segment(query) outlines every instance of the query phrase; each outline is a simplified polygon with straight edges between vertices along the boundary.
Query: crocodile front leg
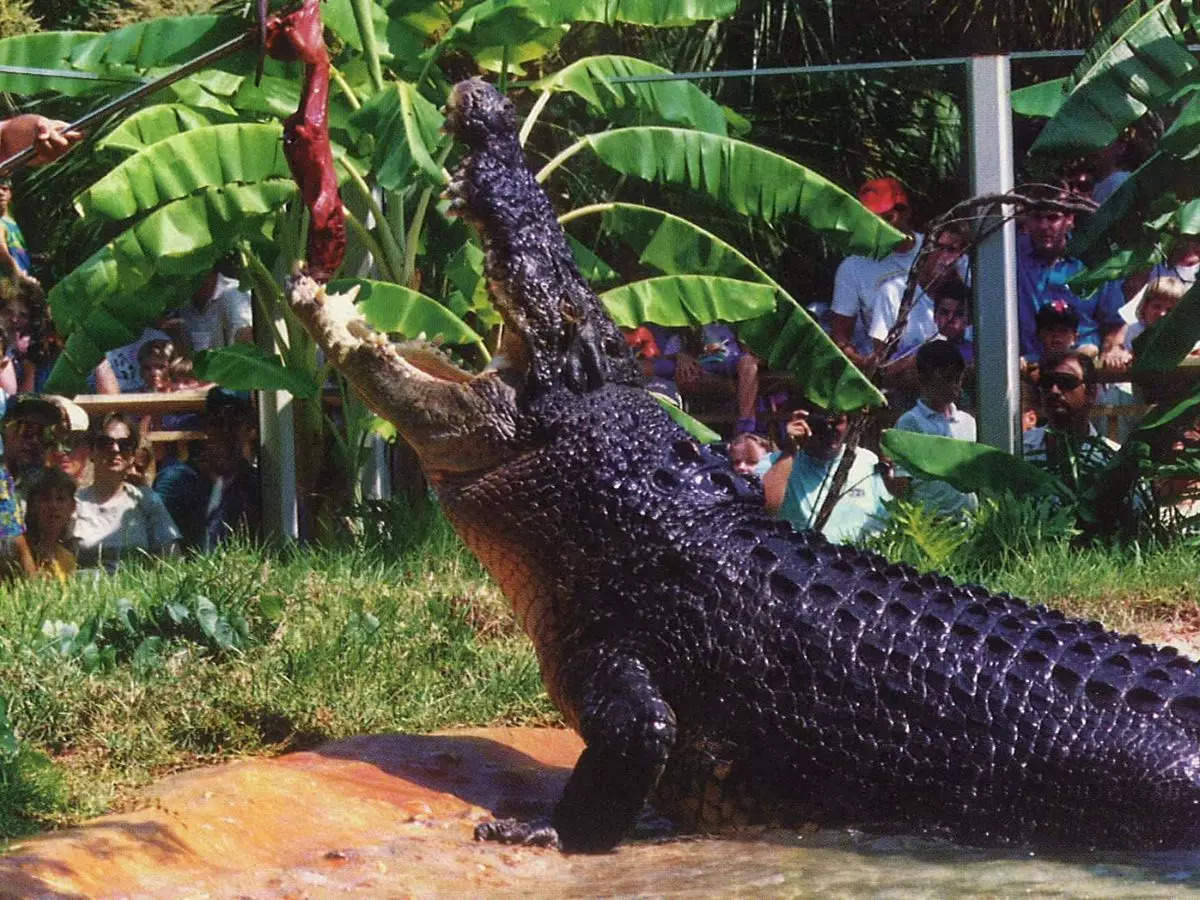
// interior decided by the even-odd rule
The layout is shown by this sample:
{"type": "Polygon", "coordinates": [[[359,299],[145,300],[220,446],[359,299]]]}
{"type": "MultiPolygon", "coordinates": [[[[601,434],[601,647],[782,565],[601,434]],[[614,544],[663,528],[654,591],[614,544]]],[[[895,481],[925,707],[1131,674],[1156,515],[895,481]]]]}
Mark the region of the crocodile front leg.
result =
{"type": "Polygon", "coordinates": [[[553,845],[555,836],[563,851],[592,853],[610,851],[632,827],[663,772],[675,740],[676,726],[674,713],[655,687],[647,668],[637,659],[624,653],[598,648],[573,658],[569,670],[563,673],[569,698],[577,698],[578,729],[586,744],[549,823],[505,821],[481,824],[476,830],[476,839],[525,844],[553,845]]]}

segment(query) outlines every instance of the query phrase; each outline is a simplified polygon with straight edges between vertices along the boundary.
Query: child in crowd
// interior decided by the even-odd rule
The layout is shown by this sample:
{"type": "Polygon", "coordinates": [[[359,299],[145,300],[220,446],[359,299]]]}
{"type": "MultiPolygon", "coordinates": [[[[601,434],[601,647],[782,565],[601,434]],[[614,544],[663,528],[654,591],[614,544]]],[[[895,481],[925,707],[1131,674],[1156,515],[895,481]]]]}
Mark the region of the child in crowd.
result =
{"type": "Polygon", "coordinates": [[[935,339],[944,339],[956,347],[959,351],[968,369],[974,365],[974,349],[973,342],[967,335],[970,324],[970,315],[969,292],[961,282],[952,282],[945,286],[935,302],[934,321],[937,328],[935,339]]]}
{"type": "Polygon", "coordinates": [[[30,476],[25,490],[27,508],[26,515],[27,539],[37,573],[64,582],[74,573],[76,566],[73,534],[75,505],[75,482],[59,468],[44,468],[30,476]]]}
{"type": "Polygon", "coordinates": [[[1191,286],[1179,278],[1171,276],[1164,276],[1155,279],[1147,285],[1138,304],[1136,314],[1138,320],[1128,326],[1125,337],[1125,348],[1132,350],[1134,339],[1143,333],[1147,328],[1163,318],[1178,304],[1191,286]]]}
{"type": "MultiPolygon", "coordinates": [[[[957,408],[955,402],[962,391],[965,363],[958,348],[948,341],[931,341],[921,346],[916,355],[916,368],[920,386],[920,396],[915,406],[901,416],[896,425],[896,429],[972,442],[976,440],[976,422],[971,415],[957,408]]],[[[893,488],[946,516],[977,509],[978,501],[974,494],[963,493],[943,481],[909,475],[898,467],[893,488]]]]}
{"type": "Polygon", "coordinates": [[[1061,353],[1074,349],[1078,339],[1079,315],[1069,302],[1059,297],[1044,305],[1037,313],[1035,319],[1038,339],[1043,357],[1055,353],[1061,353]]]}
{"type": "Polygon", "coordinates": [[[137,357],[141,379],[141,387],[144,392],[159,393],[171,392],[175,389],[170,373],[171,363],[176,354],[174,343],[168,339],[152,339],[142,344],[137,351],[137,357]]]}
{"type": "Polygon", "coordinates": [[[1020,385],[1021,416],[1020,421],[1022,433],[1026,432],[1038,426],[1040,417],[1040,408],[1036,391],[1029,381],[1022,379],[1020,385]]]}
{"type": "Polygon", "coordinates": [[[770,452],[770,447],[766,439],[756,434],[743,433],[730,440],[728,452],[734,471],[743,475],[756,475],[761,477],[773,462],[770,452]]]}

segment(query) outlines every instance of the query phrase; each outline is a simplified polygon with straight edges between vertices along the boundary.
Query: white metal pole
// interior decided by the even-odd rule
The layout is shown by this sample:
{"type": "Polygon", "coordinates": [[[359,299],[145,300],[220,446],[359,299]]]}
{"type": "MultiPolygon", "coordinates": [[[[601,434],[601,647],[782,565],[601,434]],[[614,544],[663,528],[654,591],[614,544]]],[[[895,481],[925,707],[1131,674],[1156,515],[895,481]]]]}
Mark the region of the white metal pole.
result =
{"type": "Polygon", "coordinates": [[[282,542],[299,539],[299,522],[297,509],[293,404],[291,394],[283,391],[259,391],[260,445],[260,469],[262,478],[263,526],[264,536],[275,541],[282,542]]]}
{"type": "MultiPolygon", "coordinates": [[[[1019,452],[1020,428],[1019,338],[1016,285],[1016,238],[1014,222],[1009,221],[980,244],[975,253],[973,276],[975,339],[979,405],[979,441],[1012,453],[1019,452]]],[[[1013,138],[1010,92],[1010,61],[1005,54],[972,57],[967,63],[970,109],[969,132],[971,176],[971,192],[975,196],[1010,192],[1014,186],[1013,138]]]]}

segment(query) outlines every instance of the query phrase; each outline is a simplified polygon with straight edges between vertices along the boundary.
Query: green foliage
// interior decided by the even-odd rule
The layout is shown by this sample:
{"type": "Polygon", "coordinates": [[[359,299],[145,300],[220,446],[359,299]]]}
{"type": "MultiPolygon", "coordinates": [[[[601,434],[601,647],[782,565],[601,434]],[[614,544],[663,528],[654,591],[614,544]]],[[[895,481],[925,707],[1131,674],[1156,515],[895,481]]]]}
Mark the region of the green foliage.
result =
{"type": "Polygon", "coordinates": [[[1101,149],[1114,141],[1126,127],[1172,95],[1179,82],[1195,70],[1196,62],[1186,47],[1186,39],[1169,1],[1135,0],[1100,34],[1068,80],[1070,91],[1032,147],[1030,155],[1078,153],[1101,149]]]}
{"type": "Polygon", "coordinates": [[[25,745],[18,737],[8,714],[9,703],[0,695],[0,840],[24,835],[42,829],[52,820],[52,816],[62,811],[66,802],[63,776],[46,755],[25,745]]]}
{"type": "Polygon", "coordinates": [[[886,504],[888,515],[885,527],[866,541],[867,546],[891,560],[906,563],[923,570],[944,570],[950,565],[958,551],[970,537],[969,526],[960,518],[943,516],[920,502],[912,502],[901,499],[893,499],[886,504]]]}
{"type": "Polygon", "coordinates": [[[208,555],[136,565],[64,586],[35,581],[10,584],[0,596],[0,674],[9,702],[7,726],[0,724],[0,757],[14,731],[19,740],[23,781],[12,780],[13,764],[0,761],[0,837],[99,813],[117,797],[165,769],[316,745],[331,738],[393,730],[426,731],[455,724],[554,722],[532,650],[513,622],[496,590],[435,509],[425,508],[422,521],[399,506],[376,505],[381,524],[373,550],[360,541],[329,551],[298,551],[274,554],[235,541],[208,555]],[[55,790],[30,793],[35,775],[55,790]]]}
{"type": "Polygon", "coordinates": [[[236,344],[195,353],[194,366],[197,377],[205,381],[213,381],[233,390],[258,390],[287,391],[299,398],[308,399],[317,396],[320,387],[308,373],[297,368],[285,366],[279,356],[268,354],[259,347],[245,344],[236,344]]]}
{"type": "MultiPolygon", "coordinates": [[[[448,50],[473,55],[481,68],[545,58],[574,23],[595,22],[674,26],[732,14],[732,0],[635,0],[613,3],[494,0],[448,11],[435,6],[338,2],[326,7],[327,23],[340,40],[329,114],[349,208],[353,260],[370,253],[395,290],[373,289],[364,302],[370,317],[407,332],[447,333],[447,341],[475,344],[475,358],[488,359],[484,338],[497,319],[484,294],[478,252],[464,228],[431,222],[432,197],[443,184],[448,141],[440,130],[445,84],[416,76],[413,49],[424,71],[448,50]],[[412,289],[420,280],[424,295],[452,312],[430,328],[421,324],[437,317],[412,289]],[[383,64],[398,78],[382,79],[383,64]]],[[[108,241],[58,284],[50,298],[56,321],[68,342],[50,386],[70,392],[105,350],[130,340],[180,293],[180,286],[232,248],[260,256],[261,271],[284,272],[303,237],[300,228],[279,239],[279,215],[294,201],[278,142],[278,118],[291,110],[299,95],[300,68],[269,61],[261,86],[248,77],[255,60],[247,53],[187,79],[96,142],[104,152],[130,154],[76,197],[77,212],[108,241]]],[[[666,82],[613,85],[614,76],[664,74],[662,67],[624,55],[591,56],[543,76],[532,88],[541,93],[522,129],[532,149],[555,157],[542,176],[561,170],[576,151],[589,146],[596,155],[568,174],[570,200],[584,200],[634,174],[701,194],[733,222],[801,222],[849,250],[883,254],[900,236],[839,188],[789,159],[726,136],[734,116],[694,85],[666,82]],[[547,102],[558,97],[564,110],[534,138],[530,130],[549,118],[547,102]],[[594,131],[596,117],[631,124],[629,128],[594,131]],[[587,104],[588,114],[579,118],[569,101],[587,104]]],[[[601,246],[576,239],[587,271],[609,285],[617,268],[605,257],[633,233],[623,220],[659,215],[658,239],[640,249],[662,265],[673,242],[675,271],[623,288],[622,309],[635,302],[675,313],[691,305],[688,320],[742,321],[751,307],[764,319],[744,332],[757,349],[794,368],[813,398],[841,408],[880,403],[879,395],[775,281],[730,246],[714,257],[719,238],[679,216],[618,203],[607,217],[611,239],[601,246]],[[720,278],[752,280],[722,294],[720,278]],[[670,278],[679,298],[662,304],[670,278]]],[[[233,16],[194,15],[137,23],[107,34],[39,36],[41,53],[64,73],[88,73],[106,78],[143,77],[190,57],[247,26],[233,16]]],[[[918,131],[954,112],[930,94],[918,131]]],[[[269,315],[284,321],[274,289],[262,297],[269,315]]],[[[308,366],[306,354],[287,351],[284,364],[308,366]]],[[[47,83],[13,85],[23,90],[47,89],[47,83]]],[[[14,59],[28,49],[14,43],[14,59]]]]}
{"type": "Polygon", "coordinates": [[[962,492],[976,492],[998,497],[1008,492],[1045,496],[1061,492],[1061,486],[1042,469],[987,445],[893,429],[883,433],[881,444],[888,454],[903,463],[906,468],[946,482],[962,492]]]}

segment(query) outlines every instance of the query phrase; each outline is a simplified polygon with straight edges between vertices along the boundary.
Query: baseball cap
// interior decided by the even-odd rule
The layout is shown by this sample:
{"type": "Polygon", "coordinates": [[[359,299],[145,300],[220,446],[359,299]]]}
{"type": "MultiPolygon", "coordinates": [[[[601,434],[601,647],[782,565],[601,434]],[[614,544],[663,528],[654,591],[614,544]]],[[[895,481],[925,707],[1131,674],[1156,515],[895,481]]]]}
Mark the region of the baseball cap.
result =
{"type": "Polygon", "coordinates": [[[883,177],[866,181],[859,189],[858,198],[866,208],[877,214],[882,214],[898,206],[909,206],[909,199],[904,187],[899,180],[893,177],[883,177]]]}
{"type": "Polygon", "coordinates": [[[1037,312],[1035,317],[1036,329],[1062,326],[1077,330],[1080,320],[1077,312],[1066,299],[1056,298],[1040,308],[1037,312]]]}
{"type": "Polygon", "coordinates": [[[16,394],[7,401],[4,418],[9,421],[29,421],[49,426],[66,425],[70,431],[87,431],[89,424],[88,414],[75,402],[63,396],[33,393],[16,394]]]}

